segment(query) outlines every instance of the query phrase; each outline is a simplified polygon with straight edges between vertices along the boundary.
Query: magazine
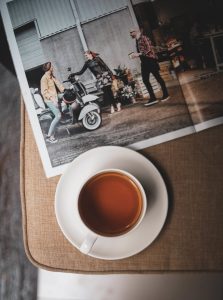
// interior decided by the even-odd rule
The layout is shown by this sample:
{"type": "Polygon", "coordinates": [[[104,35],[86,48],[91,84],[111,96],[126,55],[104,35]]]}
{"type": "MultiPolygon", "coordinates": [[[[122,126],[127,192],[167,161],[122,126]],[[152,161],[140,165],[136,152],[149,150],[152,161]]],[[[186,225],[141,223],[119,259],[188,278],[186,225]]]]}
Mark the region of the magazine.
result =
{"type": "Polygon", "coordinates": [[[71,161],[87,150],[97,147],[108,145],[122,146],[137,150],[200,131],[223,123],[223,51],[223,23],[220,12],[221,0],[211,1],[159,0],[153,1],[131,0],[44,0],[17,0],[9,1],[3,0],[1,4],[1,13],[10,49],[26,108],[47,178],[62,174],[71,161]]]}

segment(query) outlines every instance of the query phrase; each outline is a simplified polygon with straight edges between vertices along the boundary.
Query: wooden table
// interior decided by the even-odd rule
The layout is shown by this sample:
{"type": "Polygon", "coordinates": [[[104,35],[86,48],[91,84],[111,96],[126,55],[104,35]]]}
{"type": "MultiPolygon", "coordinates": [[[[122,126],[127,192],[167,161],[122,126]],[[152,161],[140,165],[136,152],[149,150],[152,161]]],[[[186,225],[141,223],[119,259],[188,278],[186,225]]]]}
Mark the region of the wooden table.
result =
{"type": "Polygon", "coordinates": [[[210,41],[212,50],[216,67],[217,71],[220,71],[223,66],[223,61],[219,61],[218,53],[216,49],[215,39],[219,38],[223,39],[223,31],[218,31],[220,32],[215,32],[203,35],[203,38],[211,40],[210,41]]]}

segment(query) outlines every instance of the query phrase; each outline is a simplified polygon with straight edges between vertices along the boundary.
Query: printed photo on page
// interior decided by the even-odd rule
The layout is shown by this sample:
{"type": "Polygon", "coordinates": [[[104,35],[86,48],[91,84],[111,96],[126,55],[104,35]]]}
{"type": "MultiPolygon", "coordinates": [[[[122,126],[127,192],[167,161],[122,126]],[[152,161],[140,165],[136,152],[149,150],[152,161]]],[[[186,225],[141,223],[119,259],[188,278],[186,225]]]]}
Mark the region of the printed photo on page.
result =
{"type": "Polygon", "coordinates": [[[68,164],[82,153],[97,146],[114,145],[140,149],[154,145],[219,124],[223,123],[223,93],[221,87],[223,83],[223,28],[220,13],[220,0],[213,1],[159,0],[154,1],[128,0],[61,0],[13,0],[1,2],[1,12],[9,44],[27,111],[38,147],[45,171],[48,177],[62,173],[68,164]]]}

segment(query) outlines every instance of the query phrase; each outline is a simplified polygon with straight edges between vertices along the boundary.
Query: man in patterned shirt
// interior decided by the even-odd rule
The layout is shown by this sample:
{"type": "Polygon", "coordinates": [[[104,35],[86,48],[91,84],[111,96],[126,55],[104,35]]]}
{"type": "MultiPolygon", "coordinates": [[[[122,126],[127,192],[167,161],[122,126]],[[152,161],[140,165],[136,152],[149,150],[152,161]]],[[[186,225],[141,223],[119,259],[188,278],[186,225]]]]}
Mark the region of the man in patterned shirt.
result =
{"type": "Polygon", "coordinates": [[[145,106],[149,106],[158,102],[155,95],[152,87],[150,81],[149,83],[150,73],[152,73],[155,78],[160,85],[163,93],[163,97],[162,97],[161,101],[165,101],[169,99],[169,97],[167,89],[164,81],[160,75],[159,70],[159,65],[157,61],[157,57],[156,55],[150,39],[146,36],[142,34],[141,33],[138,29],[132,29],[130,32],[130,36],[134,39],[136,39],[136,45],[137,51],[136,53],[132,53],[130,54],[130,58],[134,59],[139,57],[141,61],[141,68],[142,78],[145,85],[149,93],[150,97],[149,101],[145,105],[145,106]]]}

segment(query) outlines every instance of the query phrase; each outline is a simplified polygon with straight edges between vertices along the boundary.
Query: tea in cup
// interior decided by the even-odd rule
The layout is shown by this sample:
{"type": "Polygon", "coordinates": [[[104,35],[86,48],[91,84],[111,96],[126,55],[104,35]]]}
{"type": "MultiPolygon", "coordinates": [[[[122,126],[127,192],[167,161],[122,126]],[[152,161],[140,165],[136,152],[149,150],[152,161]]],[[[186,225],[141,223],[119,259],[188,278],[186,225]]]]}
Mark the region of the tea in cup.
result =
{"type": "Polygon", "coordinates": [[[96,240],[101,237],[105,237],[112,238],[128,234],[140,224],[146,212],[147,202],[145,192],[140,182],[131,174],[125,171],[117,169],[107,169],[99,172],[88,178],[80,190],[78,198],[78,213],[82,223],[88,231],[80,247],[80,251],[88,255],[96,240]]]}

